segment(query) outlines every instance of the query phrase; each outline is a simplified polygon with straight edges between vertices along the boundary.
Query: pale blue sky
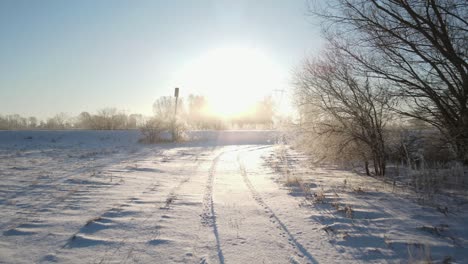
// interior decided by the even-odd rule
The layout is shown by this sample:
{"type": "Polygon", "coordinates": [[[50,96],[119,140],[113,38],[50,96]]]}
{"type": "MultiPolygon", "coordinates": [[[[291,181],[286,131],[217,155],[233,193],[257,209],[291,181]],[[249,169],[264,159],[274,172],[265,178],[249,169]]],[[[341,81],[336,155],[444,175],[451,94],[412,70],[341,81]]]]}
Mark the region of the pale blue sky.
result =
{"type": "MultiPolygon", "coordinates": [[[[211,90],[198,91],[196,87],[191,87],[187,72],[192,70],[188,66],[195,60],[203,61],[203,56],[213,50],[234,46],[259,51],[282,72],[271,77],[270,83],[258,88],[265,95],[277,88],[288,88],[291,71],[305,55],[317,52],[321,44],[320,32],[307,15],[307,0],[219,1],[213,0],[182,1],[132,0],[84,0],[74,1],[52,0],[0,0],[0,114],[34,115],[43,118],[62,111],[74,115],[84,111],[92,112],[104,107],[115,107],[132,112],[151,114],[151,105],[158,96],[171,95],[174,87],[181,85],[181,93],[205,93],[211,90]]],[[[223,92],[223,85],[216,84],[217,89],[223,92]]]]}

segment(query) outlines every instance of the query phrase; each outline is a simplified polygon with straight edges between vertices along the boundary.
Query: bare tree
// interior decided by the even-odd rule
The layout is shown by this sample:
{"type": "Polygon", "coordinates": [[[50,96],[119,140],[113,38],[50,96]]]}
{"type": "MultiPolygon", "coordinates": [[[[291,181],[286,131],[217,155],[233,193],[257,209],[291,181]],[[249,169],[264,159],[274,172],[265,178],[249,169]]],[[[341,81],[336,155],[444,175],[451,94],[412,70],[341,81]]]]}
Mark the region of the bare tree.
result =
{"type": "Polygon", "coordinates": [[[315,134],[329,139],[333,138],[337,146],[335,150],[341,155],[344,149],[351,150],[364,161],[367,174],[370,174],[368,167],[368,160],[373,161],[375,175],[385,175],[386,157],[384,129],[388,117],[388,108],[391,102],[391,98],[389,94],[379,83],[371,82],[367,76],[360,76],[343,54],[336,50],[327,50],[322,57],[305,61],[302,70],[296,74],[296,96],[301,114],[305,119],[306,123],[302,122],[315,134]]]}
{"type": "Polygon", "coordinates": [[[38,121],[36,117],[30,116],[32,117],[28,117],[28,128],[31,129],[35,129],[37,127],[38,123],[38,121]]]}
{"type": "MultiPolygon", "coordinates": [[[[167,96],[162,96],[155,101],[153,105],[153,110],[155,117],[156,117],[162,120],[168,121],[173,119],[174,118],[175,110],[175,100],[173,97],[167,96]]],[[[184,109],[182,100],[180,97],[178,104],[178,110],[177,108],[178,115],[182,113],[184,109]]]]}
{"type": "Polygon", "coordinates": [[[97,115],[93,116],[92,121],[93,126],[94,124],[94,129],[108,130],[125,129],[127,121],[127,116],[124,112],[119,110],[115,108],[105,108],[98,111],[97,115]]]}
{"type": "Polygon", "coordinates": [[[59,113],[52,117],[47,119],[47,120],[44,127],[42,128],[51,129],[66,129],[71,128],[71,123],[70,125],[69,119],[70,119],[68,115],[64,113],[59,113]]]}
{"type": "Polygon", "coordinates": [[[76,126],[82,129],[94,129],[95,127],[95,125],[93,123],[93,118],[90,113],[86,112],[81,112],[77,118],[77,122],[76,126]]]}
{"type": "Polygon", "coordinates": [[[0,116],[0,130],[5,130],[26,129],[28,126],[28,119],[21,116],[17,114],[11,114],[13,115],[0,116]]]}
{"type": "Polygon", "coordinates": [[[428,122],[439,129],[450,140],[458,158],[468,164],[468,2],[463,0],[383,0],[335,0],[329,4],[328,8],[313,11],[313,13],[329,22],[324,24],[324,29],[328,37],[334,39],[334,45],[354,58],[362,70],[372,73],[371,77],[386,80],[394,87],[394,94],[400,96],[406,104],[396,109],[399,113],[428,122]]]}

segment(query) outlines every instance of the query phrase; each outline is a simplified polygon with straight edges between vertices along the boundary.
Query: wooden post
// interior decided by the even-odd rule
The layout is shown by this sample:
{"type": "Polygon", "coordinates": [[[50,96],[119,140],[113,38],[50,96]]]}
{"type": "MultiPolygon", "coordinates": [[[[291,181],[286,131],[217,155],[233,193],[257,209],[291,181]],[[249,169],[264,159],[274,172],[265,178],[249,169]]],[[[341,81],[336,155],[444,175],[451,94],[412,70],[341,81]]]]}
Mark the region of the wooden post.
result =
{"type": "Polygon", "coordinates": [[[174,92],[175,100],[175,106],[173,122],[172,136],[172,140],[175,141],[176,141],[177,138],[175,137],[177,136],[176,129],[176,122],[177,112],[178,102],[179,92],[179,88],[176,87],[174,92]]]}

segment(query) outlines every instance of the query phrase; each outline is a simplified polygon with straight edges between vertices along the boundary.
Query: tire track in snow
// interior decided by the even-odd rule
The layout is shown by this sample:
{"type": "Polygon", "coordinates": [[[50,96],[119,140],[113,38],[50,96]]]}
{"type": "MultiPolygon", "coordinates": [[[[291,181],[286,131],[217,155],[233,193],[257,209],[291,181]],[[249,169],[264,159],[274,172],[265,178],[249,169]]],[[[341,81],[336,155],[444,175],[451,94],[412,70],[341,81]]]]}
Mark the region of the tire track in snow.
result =
{"type": "MultiPolygon", "coordinates": [[[[217,253],[220,264],[225,264],[225,259],[222,250],[218,226],[216,222],[216,216],[214,207],[213,194],[213,188],[216,169],[218,162],[222,155],[228,152],[239,151],[238,147],[237,149],[224,151],[219,154],[213,159],[212,164],[209,170],[209,173],[205,189],[203,201],[203,211],[201,215],[201,221],[202,225],[212,227],[216,242],[217,253]]],[[[260,149],[266,147],[251,146],[247,146],[239,150],[245,150],[250,151],[260,149]]],[[[206,263],[206,259],[202,259],[200,263],[206,263]]]]}
{"type": "MultiPolygon", "coordinates": [[[[254,187],[249,179],[244,165],[240,157],[240,152],[237,156],[237,159],[242,177],[244,182],[249,190],[252,196],[257,203],[259,205],[263,208],[268,212],[270,218],[272,218],[276,221],[270,221],[277,226],[277,228],[281,230],[288,235],[289,244],[290,244],[301,253],[299,254],[296,252],[297,255],[301,254],[307,258],[310,263],[318,264],[318,262],[296,238],[292,234],[284,223],[266,203],[258,192],[254,187]]],[[[293,262],[294,264],[294,260],[290,260],[293,262]]]]}
{"type": "MultiPolygon", "coordinates": [[[[170,212],[171,206],[178,196],[178,193],[182,188],[190,179],[192,175],[188,173],[188,175],[179,180],[177,184],[168,191],[164,198],[155,205],[155,210],[151,212],[143,219],[141,221],[126,223],[133,226],[140,226],[151,220],[156,220],[154,225],[155,229],[150,234],[148,241],[156,240],[160,235],[161,229],[160,231],[159,224],[168,216],[166,212],[170,212]],[[157,219],[153,219],[162,211],[164,212],[157,219]]],[[[100,257],[93,262],[98,263],[108,263],[117,261],[119,263],[126,263],[130,258],[136,248],[137,245],[131,245],[127,249],[126,244],[131,237],[135,236],[132,234],[122,238],[113,246],[109,246],[100,257]],[[114,260],[120,256],[122,256],[121,260],[114,260]]],[[[214,174],[218,159],[225,153],[221,153],[213,160],[209,171],[208,182],[214,182],[214,174]]],[[[200,158],[201,153],[205,151],[201,150],[196,156],[193,161],[196,163],[190,171],[197,170],[202,163],[207,160],[201,159],[200,158]]],[[[209,214],[214,215],[214,208],[211,202],[211,207],[213,210],[209,214]]],[[[212,190],[213,183],[210,185],[205,188],[212,190]]],[[[224,260],[223,256],[221,251],[221,255],[217,254],[224,260]]],[[[204,202],[207,196],[205,190],[204,202]]],[[[219,242],[219,235],[217,235],[218,239],[219,242]]],[[[217,232],[217,225],[216,227],[216,234],[217,232]]],[[[251,148],[250,146],[245,149],[251,148]]],[[[130,203],[133,203],[132,199],[130,203]]],[[[220,250],[220,244],[218,243],[220,250]]],[[[203,204],[206,205],[205,201],[203,204]]]]}
{"type": "Polygon", "coordinates": [[[220,152],[212,162],[212,164],[209,170],[209,174],[206,185],[205,190],[205,194],[203,200],[203,211],[201,215],[201,220],[202,224],[206,226],[210,226],[213,228],[213,232],[215,236],[217,252],[218,258],[220,263],[223,264],[225,263],[224,256],[222,251],[216,218],[214,207],[213,196],[213,187],[215,174],[217,165],[220,158],[225,152],[220,152]]]}

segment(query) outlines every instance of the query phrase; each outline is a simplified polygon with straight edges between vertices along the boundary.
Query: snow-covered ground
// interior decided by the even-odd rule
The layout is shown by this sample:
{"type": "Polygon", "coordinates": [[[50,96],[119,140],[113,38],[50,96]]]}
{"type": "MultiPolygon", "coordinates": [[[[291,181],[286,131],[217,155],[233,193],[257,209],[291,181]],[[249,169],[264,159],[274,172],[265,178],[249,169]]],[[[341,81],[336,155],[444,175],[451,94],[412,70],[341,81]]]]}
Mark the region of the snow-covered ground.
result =
{"type": "Polygon", "coordinates": [[[198,140],[179,144],[146,145],[137,143],[140,136],[138,131],[0,131],[0,263],[273,263],[405,263],[430,256],[435,262],[449,259],[455,263],[468,263],[468,229],[468,203],[457,204],[445,211],[432,206],[422,206],[413,199],[410,192],[394,189],[377,180],[329,167],[309,167],[305,156],[285,146],[274,144],[278,135],[271,131],[190,132],[190,137],[198,140]]]}

